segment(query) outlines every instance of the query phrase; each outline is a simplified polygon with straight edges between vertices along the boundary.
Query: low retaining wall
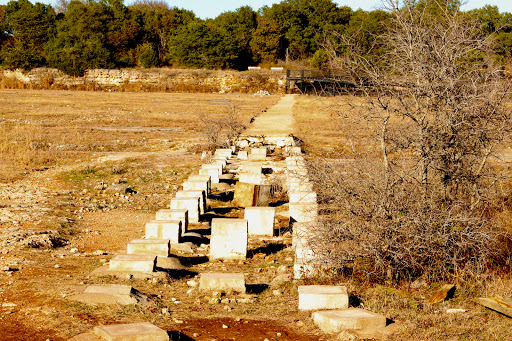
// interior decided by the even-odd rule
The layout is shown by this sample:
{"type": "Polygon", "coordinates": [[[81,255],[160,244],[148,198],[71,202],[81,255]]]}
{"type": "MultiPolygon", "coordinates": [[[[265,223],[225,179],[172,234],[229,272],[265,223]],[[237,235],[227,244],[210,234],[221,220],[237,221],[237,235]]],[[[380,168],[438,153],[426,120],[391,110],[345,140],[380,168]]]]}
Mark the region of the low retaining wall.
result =
{"type": "Polygon", "coordinates": [[[52,89],[75,90],[145,91],[174,92],[251,93],[262,91],[267,91],[272,94],[285,92],[286,74],[282,71],[254,70],[241,72],[237,71],[172,69],[165,68],[157,69],[97,69],[87,70],[83,77],[74,77],[67,75],[56,69],[44,68],[38,68],[25,72],[21,70],[0,70],[0,88],[21,89],[52,89]]]}

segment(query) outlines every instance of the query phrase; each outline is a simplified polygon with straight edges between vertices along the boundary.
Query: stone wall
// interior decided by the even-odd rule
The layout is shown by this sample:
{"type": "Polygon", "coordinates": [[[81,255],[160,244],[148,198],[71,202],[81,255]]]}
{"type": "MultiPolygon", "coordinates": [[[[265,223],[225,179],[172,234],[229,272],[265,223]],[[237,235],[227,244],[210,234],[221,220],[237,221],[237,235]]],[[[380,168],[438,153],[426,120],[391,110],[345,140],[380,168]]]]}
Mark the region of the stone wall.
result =
{"type": "Polygon", "coordinates": [[[263,90],[272,93],[283,93],[284,89],[286,76],[284,71],[259,70],[243,71],[244,72],[225,70],[198,70],[161,68],[157,69],[97,69],[87,70],[83,77],[74,77],[67,75],[56,69],[46,68],[38,68],[25,72],[21,70],[0,70],[0,88],[9,88],[54,89],[87,90],[134,91],[196,92],[207,92],[230,93],[236,92],[251,93],[263,90]]]}

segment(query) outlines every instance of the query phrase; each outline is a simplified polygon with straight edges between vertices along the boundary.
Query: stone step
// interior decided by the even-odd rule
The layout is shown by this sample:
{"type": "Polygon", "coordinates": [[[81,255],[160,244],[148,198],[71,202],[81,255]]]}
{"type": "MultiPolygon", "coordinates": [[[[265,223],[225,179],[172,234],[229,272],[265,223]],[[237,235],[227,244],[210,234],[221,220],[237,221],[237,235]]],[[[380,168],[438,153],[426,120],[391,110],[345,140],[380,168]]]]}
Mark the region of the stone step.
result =
{"type": "Polygon", "coordinates": [[[204,190],[181,190],[176,192],[175,196],[176,198],[193,197],[198,197],[199,199],[199,210],[200,208],[199,214],[201,215],[205,214],[206,208],[206,191],[204,190]]]}
{"type": "Polygon", "coordinates": [[[163,240],[155,239],[137,239],[129,242],[127,246],[127,254],[138,254],[153,255],[165,257],[168,257],[170,253],[170,243],[169,239],[161,239],[163,240]]]}
{"type": "Polygon", "coordinates": [[[246,207],[244,213],[244,217],[248,222],[248,236],[268,236],[272,237],[274,234],[275,207],[246,207]]]}
{"type": "Polygon", "coordinates": [[[108,341],[169,341],[168,333],[164,330],[148,322],[143,322],[139,323],[123,324],[97,326],[94,329],[94,334],[108,341]]]}
{"type": "Polygon", "coordinates": [[[169,220],[174,221],[178,220],[181,221],[182,228],[182,232],[186,232],[188,229],[188,210],[186,209],[160,209],[160,210],[156,212],[155,220],[169,220]]]}
{"type": "Polygon", "coordinates": [[[145,239],[154,239],[161,240],[165,239],[169,240],[174,243],[179,243],[181,240],[182,228],[182,224],[180,220],[155,220],[148,222],[145,226],[145,239]]]}
{"type": "Polygon", "coordinates": [[[247,220],[243,219],[227,218],[213,218],[211,224],[210,254],[209,256],[210,260],[218,259],[231,260],[245,260],[247,255],[248,233],[248,225],[247,220]]]}
{"type": "Polygon", "coordinates": [[[313,312],[312,317],[314,322],[320,329],[326,333],[338,333],[344,330],[359,330],[378,329],[385,328],[386,324],[386,317],[382,315],[374,313],[370,311],[358,308],[348,308],[350,309],[319,311],[313,312]]]}
{"type": "Polygon", "coordinates": [[[299,300],[299,310],[316,310],[339,309],[347,309],[349,304],[349,298],[346,286],[318,285],[298,286],[299,300]]]}
{"type": "Polygon", "coordinates": [[[157,257],[150,255],[125,255],[117,255],[112,258],[109,263],[109,270],[114,271],[141,272],[154,272],[157,257]]]}
{"type": "Polygon", "coordinates": [[[199,206],[200,198],[198,197],[194,198],[194,197],[189,198],[185,197],[175,198],[171,199],[170,209],[188,209],[188,215],[189,223],[199,223],[199,213],[200,211],[199,206]]]}
{"type": "Polygon", "coordinates": [[[237,292],[240,293],[245,293],[246,290],[245,283],[244,273],[202,273],[200,277],[199,289],[205,291],[215,291],[229,293],[237,292]]]}

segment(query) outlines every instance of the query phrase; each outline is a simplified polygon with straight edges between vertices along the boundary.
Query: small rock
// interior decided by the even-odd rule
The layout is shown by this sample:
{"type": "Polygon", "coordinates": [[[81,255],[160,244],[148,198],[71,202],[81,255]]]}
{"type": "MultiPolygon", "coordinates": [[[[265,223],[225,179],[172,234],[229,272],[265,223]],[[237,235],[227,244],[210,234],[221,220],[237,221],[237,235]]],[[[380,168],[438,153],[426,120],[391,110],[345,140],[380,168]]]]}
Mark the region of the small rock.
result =
{"type": "Polygon", "coordinates": [[[224,305],[224,310],[227,310],[225,311],[229,312],[233,310],[230,306],[226,305],[225,307],[224,305]]]}
{"type": "Polygon", "coordinates": [[[70,248],[70,253],[73,253],[71,254],[78,252],[78,249],[76,248],[72,248],[71,250],[70,248]]]}
{"type": "Polygon", "coordinates": [[[2,307],[14,307],[18,306],[16,304],[11,302],[6,302],[8,303],[2,303],[2,307]]]}
{"type": "Polygon", "coordinates": [[[162,314],[168,314],[169,312],[167,308],[163,308],[162,310],[162,314]]]}
{"type": "Polygon", "coordinates": [[[183,324],[184,322],[185,321],[181,320],[174,318],[173,321],[178,324],[183,324]]]}
{"type": "Polygon", "coordinates": [[[55,268],[60,268],[60,265],[59,264],[55,264],[54,267],[55,268]]]}
{"type": "Polygon", "coordinates": [[[194,280],[190,280],[186,282],[187,284],[188,285],[192,287],[196,287],[197,286],[197,282],[194,280]]]}
{"type": "Polygon", "coordinates": [[[279,290],[273,290],[272,293],[274,296],[281,296],[282,294],[283,293],[279,290]]]}
{"type": "Polygon", "coordinates": [[[279,332],[275,335],[277,335],[277,337],[279,337],[283,334],[279,332]]]}
{"type": "Polygon", "coordinates": [[[456,313],[464,313],[467,311],[464,309],[447,309],[446,312],[451,314],[456,313]]]}
{"type": "Polygon", "coordinates": [[[199,337],[201,334],[197,333],[193,333],[192,337],[193,336],[195,338],[199,337]]]}
{"type": "Polygon", "coordinates": [[[230,327],[224,324],[222,326],[223,329],[227,329],[230,327]]]}

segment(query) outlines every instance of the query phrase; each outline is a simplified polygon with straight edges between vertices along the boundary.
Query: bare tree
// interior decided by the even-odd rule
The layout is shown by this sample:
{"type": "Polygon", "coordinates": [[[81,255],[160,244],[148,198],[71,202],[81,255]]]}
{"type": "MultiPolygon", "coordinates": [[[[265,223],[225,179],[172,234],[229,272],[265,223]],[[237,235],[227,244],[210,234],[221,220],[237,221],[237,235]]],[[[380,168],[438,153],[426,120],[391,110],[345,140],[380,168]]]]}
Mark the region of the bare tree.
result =
{"type": "MultiPolygon", "coordinates": [[[[413,277],[426,274],[436,279],[462,275],[470,269],[484,268],[503,255],[499,246],[500,238],[506,235],[492,220],[492,212],[500,209],[500,195],[496,186],[506,177],[491,159],[510,132],[510,111],[503,106],[508,98],[504,71],[494,65],[492,38],[483,36],[477,24],[467,18],[453,1],[444,0],[423,2],[388,0],[386,4],[393,17],[386,24],[386,33],[375,40],[384,53],[377,58],[362,54],[355,37],[339,36],[339,41],[330,43],[330,53],[339,68],[351,74],[352,81],[359,86],[357,95],[367,99],[357,111],[375,137],[376,154],[353,149],[353,156],[360,161],[343,166],[323,162],[313,170],[322,177],[324,200],[334,208],[322,237],[311,241],[325,258],[343,265],[354,266],[355,259],[367,259],[370,263],[365,272],[381,275],[391,274],[398,278],[413,277]],[[326,236],[335,244],[324,253],[326,236]]],[[[341,113],[340,117],[352,119],[348,113],[341,113]]]]}

